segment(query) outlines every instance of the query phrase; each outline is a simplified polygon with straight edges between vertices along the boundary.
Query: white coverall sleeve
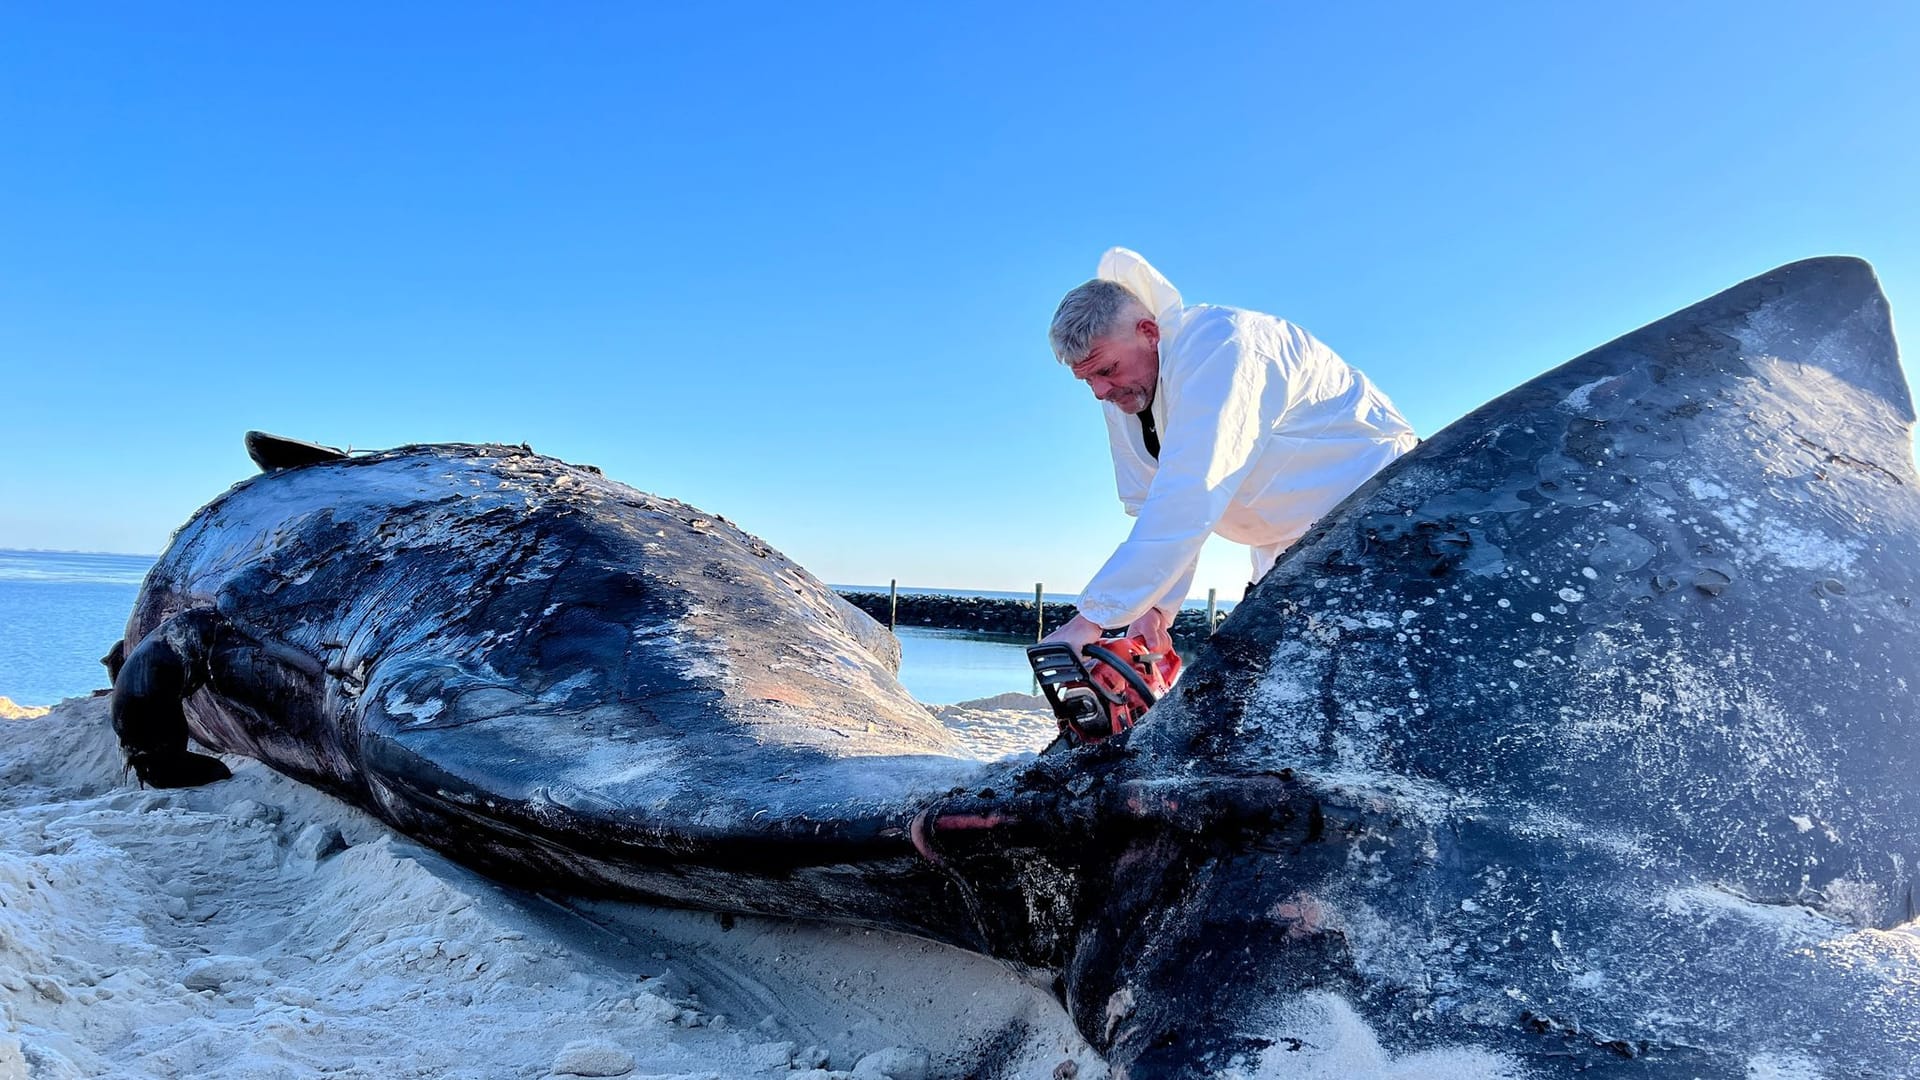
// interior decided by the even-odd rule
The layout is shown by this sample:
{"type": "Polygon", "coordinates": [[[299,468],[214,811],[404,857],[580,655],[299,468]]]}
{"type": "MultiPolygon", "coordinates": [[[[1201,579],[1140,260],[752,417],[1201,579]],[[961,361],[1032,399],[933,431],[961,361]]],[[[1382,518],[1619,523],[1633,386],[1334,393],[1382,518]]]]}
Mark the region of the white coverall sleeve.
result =
{"type": "Polygon", "coordinates": [[[1106,628],[1126,625],[1154,606],[1174,614],[1185,601],[1202,547],[1250,469],[1270,425],[1260,412],[1272,366],[1250,351],[1232,323],[1222,318],[1181,336],[1170,372],[1175,377],[1165,384],[1170,395],[1161,456],[1146,499],[1128,537],[1089,582],[1079,599],[1079,613],[1106,628]]]}
{"type": "Polygon", "coordinates": [[[1189,563],[1185,570],[1152,605],[1162,611],[1170,628],[1176,621],[1190,591],[1197,569],[1198,553],[1189,563]]]}
{"type": "Polygon", "coordinates": [[[1115,469],[1116,491],[1125,513],[1136,518],[1146,500],[1150,486],[1152,471],[1131,449],[1126,425],[1138,425],[1138,420],[1111,405],[1104,408],[1108,428],[1111,456],[1115,469]]]}

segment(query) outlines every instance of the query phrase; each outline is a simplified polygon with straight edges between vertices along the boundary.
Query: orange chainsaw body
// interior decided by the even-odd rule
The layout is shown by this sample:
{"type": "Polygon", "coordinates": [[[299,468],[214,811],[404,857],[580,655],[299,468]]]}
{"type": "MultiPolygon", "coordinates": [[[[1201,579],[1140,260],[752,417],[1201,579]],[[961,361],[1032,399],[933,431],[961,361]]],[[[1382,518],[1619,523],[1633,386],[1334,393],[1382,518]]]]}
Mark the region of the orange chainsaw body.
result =
{"type": "Polygon", "coordinates": [[[1102,639],[1086,648],[1084,657],[1075,657],[1070,646],[1053,642],[1028,647],[1029,662],[1060,724],[1061,735],[1071,746],[1096,743],[1133,727],[1178,677],[1182,661],[1173,649],[1152,650],[1141,636],[1102,639]]]}

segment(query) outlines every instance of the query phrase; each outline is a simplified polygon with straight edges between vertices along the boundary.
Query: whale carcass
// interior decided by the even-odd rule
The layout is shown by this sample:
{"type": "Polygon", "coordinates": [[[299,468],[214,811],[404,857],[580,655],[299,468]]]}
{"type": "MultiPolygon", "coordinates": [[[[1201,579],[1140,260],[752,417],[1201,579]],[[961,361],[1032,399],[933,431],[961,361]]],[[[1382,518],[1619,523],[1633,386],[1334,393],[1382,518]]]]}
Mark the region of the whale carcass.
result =
{"type": "Polygon", "coordinates": [[[280,458],[194,515],[148,578],[129,624],[114,719],[135,769],[156,784],[217,780],[224,767],[188,753],[185,738],[258,759],[370,809],[401,829],[503,878],[729,910],[829,919],[920,934],[1055,975],[1062,1002],[1120,1076],[1325,1075],[1339,1032],[1361,1023],[1390,1054],[1444,1053],[1489,1074],[1650,1077],[1903,1076],[1920,1060],[1920,939],[1909,931],[1920,850],[1920,741],[1912,689],[1920,677],[1920,502],[1912,460],[1913,412],[1884,299],[1866,263],[1838,258],[1799,262],[1753,279],[1554,369],[1463,418],[1390,467],[1317,524],[1240,605],[1140,729],[1097,747],[987,765],[968,759],[894,681],[866,623],[803,570],[720,518],[519,448],[457,445],[280,458]]]}

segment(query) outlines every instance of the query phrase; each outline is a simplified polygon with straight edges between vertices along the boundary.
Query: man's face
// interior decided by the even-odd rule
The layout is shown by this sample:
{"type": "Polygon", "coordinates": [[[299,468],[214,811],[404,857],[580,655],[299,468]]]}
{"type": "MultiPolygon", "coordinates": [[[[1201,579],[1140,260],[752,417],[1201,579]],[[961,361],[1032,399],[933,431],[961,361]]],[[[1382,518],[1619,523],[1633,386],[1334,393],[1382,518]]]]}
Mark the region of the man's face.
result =
{"type": "Polygon", "coordinates": [[[1159,331],[1154,319],[1141,319],[1134,323],[1096,340],[1085,358],[1070,368],[1074,376],[1087,383],[1094,396],[1104,402],[1111,402],[1127,413],[1143,412],[1152,402],[1157,384],[1159,331]]]}

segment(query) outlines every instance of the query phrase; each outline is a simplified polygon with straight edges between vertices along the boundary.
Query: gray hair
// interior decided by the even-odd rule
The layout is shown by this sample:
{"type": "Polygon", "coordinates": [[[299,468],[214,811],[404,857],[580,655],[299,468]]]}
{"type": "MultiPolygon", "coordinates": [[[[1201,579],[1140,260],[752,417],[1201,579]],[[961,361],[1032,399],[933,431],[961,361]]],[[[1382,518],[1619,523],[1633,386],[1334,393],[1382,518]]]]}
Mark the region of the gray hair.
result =
{"type": "Polygon", "coordinates": [[[1095,341],[1117,330],[1124,324],[1153,316],[1137,296],[1122,285],[1108,280],[1094,279],[1076,287],[1065,295],[1054,313],[1048,339],[1059,363],[1071,366],[1083,360],[1090,351],[1095,341]]]}

